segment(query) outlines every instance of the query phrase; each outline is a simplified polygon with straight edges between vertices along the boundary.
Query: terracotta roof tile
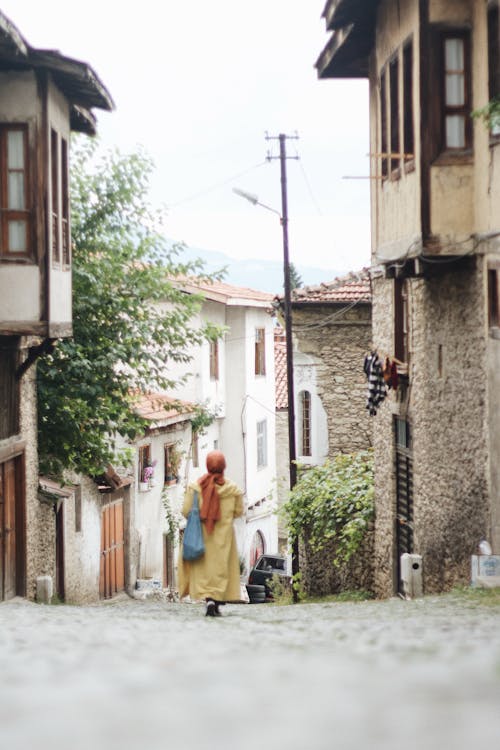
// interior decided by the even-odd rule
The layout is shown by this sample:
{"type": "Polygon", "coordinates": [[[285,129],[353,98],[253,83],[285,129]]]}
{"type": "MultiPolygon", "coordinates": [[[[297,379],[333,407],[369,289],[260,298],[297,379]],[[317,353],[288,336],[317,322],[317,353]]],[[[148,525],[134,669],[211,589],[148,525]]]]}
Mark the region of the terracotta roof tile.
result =
{"type": "Polygon", "coordinates": [[[241,305],[270,306],[274,298],[273,294],[256,290],[250,288],[234,286],[221,281],[215,281],[211,282],[201,279],[191,278],[180,280],[183,287],[189,291],[198,292],[210,299],[233,305],[237,304],[241,305]]]}
{"type": "Polygon", "coordinates": [[[140,416],[149,421],[154,422],[172,423],[183,420],[194,411],[194,404],[176,399],[165,394],[152,393],[138,395],[135,405],[135,409],[140,416]]]}
{"type": "Polygon", "coordinates": [[[287,409],[288,405],[287,376],[286,353],[286,341],[285,332],[283,328],[279,326],[274,329],[275,376],[275,389],[276,409],[287,409]]]}
{"type": "MultiPolygon", "coordinates": [[[[367,303],[371,303],[371,290],[368,269],[364,269],[357,273],[353,272],[343,277],[336,278],[329,282],[322,283],[316,286],[308,286],[301,288],[294,289],[292,292],[292,303],[306,304],[321,303],[350,303],[354,302],[367,303]]],[[[284,299],[281,294],[277,299],[281,301],[284,299]]]]}

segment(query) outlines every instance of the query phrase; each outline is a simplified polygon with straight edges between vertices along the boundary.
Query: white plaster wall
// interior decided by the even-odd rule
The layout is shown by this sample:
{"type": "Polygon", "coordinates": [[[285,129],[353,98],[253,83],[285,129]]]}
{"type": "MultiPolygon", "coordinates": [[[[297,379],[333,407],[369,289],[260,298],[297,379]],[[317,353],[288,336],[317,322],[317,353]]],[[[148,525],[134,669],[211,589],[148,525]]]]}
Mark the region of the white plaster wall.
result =
{"type": "Polygon", "coordinates": [[[73,494],[64,500],[65,509],[64,513],[65,561],[65,584],[66,602],[71,603],[82,603],[99,600],[100,553],[101,547],[101,522],[102,500],[97,488],[91,480],[82,478],[81,532],[76,532],[75,527],[75,499],[73,494]]]}
{"type": "Polygon", "coordinates": [[[2,291],[0,298],[0,321],[38,321],[40,317],[40,302],[39,298],[40,276],[38,265],[17,265],[0,264],[0,287],[2,291]],[[18,293],[21,288],[23,293],[18,293]]]}
{"type": "Polygon", "coordinates": [[[154,481],[148,491],[140,491],[138,480],[138,449],[135,454],[133,500],[135,512],[135,529],[138,539],[137,578],[156,578],[162,581],[163,571],[163,535],[169,531],[162,495],[165,488],[172,509],[179,515],[186,486],[186,469],[190,452],[191,427],[189,422],[178,423],[175,428],[163,431],[146,437],[137,442],[136,448],[149,443],[151,460],[156,461],[154,481]],[[164,445],[175,443],[183,457],[179,473],[179,484],[164,487],[164,445]]]}

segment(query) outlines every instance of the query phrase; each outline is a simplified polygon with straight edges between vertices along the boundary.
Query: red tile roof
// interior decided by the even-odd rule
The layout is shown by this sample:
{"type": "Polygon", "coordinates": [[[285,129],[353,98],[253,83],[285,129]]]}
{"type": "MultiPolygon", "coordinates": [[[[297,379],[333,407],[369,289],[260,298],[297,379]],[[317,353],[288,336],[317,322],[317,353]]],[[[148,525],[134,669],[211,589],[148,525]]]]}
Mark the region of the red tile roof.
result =
{"type": "Polygon", "coordinates": [[[244,287],[234,286],[221,281],[210,282],[192,277],[184,280],[179,280],[183,288],[194,293],[200,293],[208,299],[226,304],[232,306],[270,307],[274,297],[273,294],[244,287]]]}
{"type": "Polygon", "coordinates": [[[163,394],[155,393],[139,394],[135,403],[135,409],[140,416],[149,421],[156,423],[163,423],[164,425],[186,420],[194,412],[194,405],[189,402],[179,400],[163,394]]]}
{"type": "MultiPolygon", "coordinates": [[[[343,277],[337,278],[329,282],[322,283],[316,286],[308,286],[292,290],[292,304],[336,303],[347,304],[359,302],[360,303],[371,303],[371,288],[368,270],[364,269],[357,273],[353,272],[343,277]]],[[[281,295],[275,298],[282,302],[283,296],[281,295]]]]}
{"type": "Polygon", "coordinates": [[[285,331],[281,326],[277,326],[274,330],[275,375],[275,391],[276,409],[287,409],[288,405],[287,374],[286,355],[286,340],[285,331]]]}

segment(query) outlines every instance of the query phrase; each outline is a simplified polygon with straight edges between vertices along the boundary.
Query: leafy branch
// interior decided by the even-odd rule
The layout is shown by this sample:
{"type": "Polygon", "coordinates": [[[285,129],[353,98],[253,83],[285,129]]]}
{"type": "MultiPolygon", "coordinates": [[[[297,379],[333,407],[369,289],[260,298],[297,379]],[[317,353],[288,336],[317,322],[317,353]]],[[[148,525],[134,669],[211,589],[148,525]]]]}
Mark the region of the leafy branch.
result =
{"type": "Polygon", "coordinates": [[[335,562],[337,566],[348,561],[359,548],[370,523],[374,516],[374,499],[373,460],[371,450],[347,455],[340,455],[320,466],[301,470],[299,479],[282,509],[288,528],[291,540],[303,539],[309,543],[313,551],[321,551],[329,542],[334,541],[336,553],[335,562]]]}

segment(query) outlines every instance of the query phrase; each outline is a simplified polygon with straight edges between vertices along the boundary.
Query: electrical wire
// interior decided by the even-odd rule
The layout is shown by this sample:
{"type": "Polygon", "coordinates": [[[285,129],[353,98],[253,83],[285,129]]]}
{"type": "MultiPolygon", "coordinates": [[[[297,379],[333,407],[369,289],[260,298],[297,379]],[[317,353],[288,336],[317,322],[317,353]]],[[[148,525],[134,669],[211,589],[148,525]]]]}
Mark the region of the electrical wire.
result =
{"type": "Polygon", "coordinates": [[[175,208],[186,203],[208,194],[225,186],[245,175],[267,164],[267,159],[237,174],[196,193],[187,196],[179,201],[167,205],[167,209],[171,208],[175,208]]]}

